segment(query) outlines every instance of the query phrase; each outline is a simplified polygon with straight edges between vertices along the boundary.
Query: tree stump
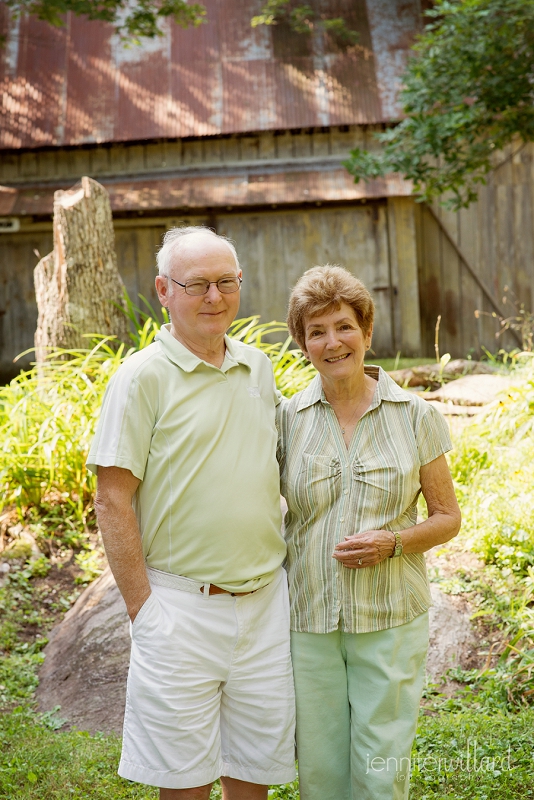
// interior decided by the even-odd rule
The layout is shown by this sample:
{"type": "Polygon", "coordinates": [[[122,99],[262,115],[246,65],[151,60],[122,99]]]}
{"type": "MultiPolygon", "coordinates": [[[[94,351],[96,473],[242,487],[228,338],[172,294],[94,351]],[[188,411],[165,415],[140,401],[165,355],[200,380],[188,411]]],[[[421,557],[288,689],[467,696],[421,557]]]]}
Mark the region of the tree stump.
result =
{"type": "Polygon", "coordinates": [[[87,334],[112,335],[122,342],[128,342],[128,319],[120,308],[125,308],[123,294],[124,286],[117,267],[111,209],[107,192],[100,184],[88,177],[82,177],[81,184],[65,191],[56,191],[54,197],[54,251],[40,260],[34,271],[34,280],[38,310],[38,321],[35,336],[36,360],[42,362],[51,348],[82,349],[91,345],[87,334]]]}

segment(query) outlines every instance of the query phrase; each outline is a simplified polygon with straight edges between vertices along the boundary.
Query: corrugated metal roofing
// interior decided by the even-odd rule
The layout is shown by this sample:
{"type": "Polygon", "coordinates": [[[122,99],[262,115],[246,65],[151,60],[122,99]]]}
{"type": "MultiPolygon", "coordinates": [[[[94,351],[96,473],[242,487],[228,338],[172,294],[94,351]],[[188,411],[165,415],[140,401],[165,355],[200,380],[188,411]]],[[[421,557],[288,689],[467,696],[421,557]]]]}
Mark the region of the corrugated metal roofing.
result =
{"type": "Polygon", "coordinates": [[[320,7],[345,18],[350,27],[359,31],[358,45],[344,51],[318,38],[299,36],[283,26],[251,28],[249,19],[260,10],[263,0],[205,0],[209,23],[187,31],[167,21],[164,37],[128,48],[122,46],[110,25],[67,14],[65,27],[58,29],[29,16],[10,26],[5,5],[0,6],[0,25],[7,34],[7,46],[0,51],[0,83],[2,99],[0,148],[17,148],[197,136],[255,131],[375,123],[399,117],[396,92],[409,47],[419,24],[420,0],[324,0],[320,7]]]}

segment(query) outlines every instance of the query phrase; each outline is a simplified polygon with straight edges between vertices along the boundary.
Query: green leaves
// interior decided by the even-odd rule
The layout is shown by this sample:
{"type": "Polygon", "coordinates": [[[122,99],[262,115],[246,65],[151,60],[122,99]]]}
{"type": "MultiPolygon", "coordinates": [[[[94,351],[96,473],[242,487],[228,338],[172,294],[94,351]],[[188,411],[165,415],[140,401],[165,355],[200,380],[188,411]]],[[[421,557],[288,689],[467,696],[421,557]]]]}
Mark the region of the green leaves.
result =
{"type": "Polygon", "coordinates": [[[339,46],[346,47],[356,44],[359,38],[358,32],[349,28],[345,20],[340,17],[331,17],[326,13],[317,11],[307,3],[300,3],[293,0],[267,0],[261,11],[260,15],[254,16],[251,20],[251,26],[256,27],[260,25],[275,25],[283,21],[296,33],[309,35],[315,32],[329,34],[339,46]]]}
{"type": "MultiPolygon", "coordinates": [[[[70,533],[64,529],[69,517],[74,521],[74,536],[78,527],[84,524],[92,501],[95,479],[86,469],[85,462],[94,433],[104,393],[110,378],[130,354],[151,344],[161,325],[155,311],[141,298],[150,313],[142,310],[127,298],[127,314],[132,324],[132,347],[128,350],[110,337],[87,335],[89,347],[84,350],[53,350],[44,364],[20,375],[8,386],[0,387],[0,489],[2,496],[0,506],[14,504],[20,508],[35,507],[41,519],[54,507],[66,514],[62,524],[62,537],[66,542],[70,533]]],[[[286,325],[278,322],[261,323],[258,316],[235,321],[228,335],[263,350],[271,359],[278,388],[287,397],[307,386],[316,373],[299,349],[291,349],[286,325]],[[272,342],[273,335],[279,339],[282,332],[286,341],[272,342]]],[[[88,556],[78,564],[90,576],[98,566],[93,564],[88,556]]],[[[162,318],[167,321],[164,308],[162,318]]]]}
{"type": "Polygon", "coordinates": [[[31,14],[55,26],[63,26],[65,14],[70,11],[76,15],[85,15],[91,20],[99,20],[113,23],[123,38],[135,41],[142,37],[152,38],[163,35],[161,24],[164,19],[170,17],[180,26],[186,28],[190,26],[196,27],[204,22],[206,13],[204,6],[197,3],[190,4],[183,0],[6,0],[7,5],[15,16],[25,13],[31,14]]]}
{"type": "Polygon", "coordinates": [[[272,364],[277,387],[285,397],[289,397],[305,388],[316,374],[314,367],[308,362],[300,349],[296,348],[289,349],[292,342],[290,335],[282,342],[269,343],[265,338],[282,333],[287,333],[287,326],[283,323],[276,322],[260,323],[260,316],[254,316],[248,318],[235,321],[228,333],[230,337],[259,348],[269,356],[272,364]]]}
{"type": "Polygon", "coordinates": [[[438,0],[427,16],[432,20],[414,46],[415,56],[409,61],[404,77],[404,87],[401,96],[405,117],[399,125],[376,136],[384,148],[376,153],[355,149],[345,165],[357,182],[396,172],[413,181],[419,200],[429,201],[445,193],[451,193],[446,204],[455,209],[467,205],[477,198],[477,187],[500,162],[494,154],[512,142],[517,149],[523,143],[534,140],[534,4],[529,0],[438,0]]]}

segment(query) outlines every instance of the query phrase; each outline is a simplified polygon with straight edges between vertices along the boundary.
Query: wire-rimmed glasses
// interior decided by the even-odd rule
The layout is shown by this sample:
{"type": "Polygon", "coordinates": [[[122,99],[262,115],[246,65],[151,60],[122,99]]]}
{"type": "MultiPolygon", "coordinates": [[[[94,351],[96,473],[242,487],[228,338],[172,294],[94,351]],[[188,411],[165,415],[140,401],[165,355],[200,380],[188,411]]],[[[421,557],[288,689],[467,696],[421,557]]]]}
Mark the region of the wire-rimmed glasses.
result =
{"type": "Polygon", "coordinates": [[[187,294],[191,296],[200,296],[208,293],[209,288],[212,284],[216,285],[220,293],[225,294],[230,294],[238,291],[242,282],[242,278],[235,276],[225,276],[216,281],[208,281],[207,279],[195,278],[182,283],[166,275],[165,276],[184,289],[187,294]]]}

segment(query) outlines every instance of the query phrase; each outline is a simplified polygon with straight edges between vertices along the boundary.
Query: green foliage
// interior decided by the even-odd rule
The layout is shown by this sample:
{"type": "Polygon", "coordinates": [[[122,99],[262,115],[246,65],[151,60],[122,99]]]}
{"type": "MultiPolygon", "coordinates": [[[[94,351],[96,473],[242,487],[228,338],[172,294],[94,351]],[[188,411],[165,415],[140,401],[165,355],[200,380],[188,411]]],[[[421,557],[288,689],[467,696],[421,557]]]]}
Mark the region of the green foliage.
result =
{"type": "Polygon", "coordinates": [[[534,564],[534,486],[532,480],[532,463],[534,456],[534,360],[530,358],[517,374],[518,383],[508,389],[506,393],[483,419],[469,427],[464,433],[451,457],[451,467],[464,514],[463,530],[472,539],[472,547],[489,564],[494,564],[502,571],[515,574],[523,579],[534,564]]]}
{"type": "Polygon", "coordinates": [[[0,715],[0,740],[2,744],[0,759],[0,798],[17,798],[28,800],[39,797],[49,800],[63,800],[67,797],[79,800],[124,800],[146,800],[157,797],[157,790],[121,779],[116,772],[120,751],[120,743],[117,737],[91,736],[84,732],[55,733],[27,707],[19,706],[10,714],[0,715]]]}
{"type": "Polygon", "coordinates": [[[447,203],[451,208],[466,206],[477,198],[477,185],[485,182],[485,176],[495,165],[495,153],[514,141],[525,142],[534,140],[534,3],[530,0],[436,0],[434,7],[425,13],[432,19],[415,46],[416,56],[409,61],[404,77],[404,89],[401,96],[405,118],[399,125],[376,136],[384,148],[377,153],[355,149],[346,165],[357,181],[361,178],[368,180],[393,171],[412,181],[419,200],[429,201],[446,193],[450,193],[447,203]]]}
{"type": "MultiPolygon", "coordinates": [[[[93,736],[81,731],[52,732],[62,720],[57,716],[58,708],[47,714],[37,715],[27,706],[19,706],[10,714],[0,714],[0,800],[44,798],[48,800],[63,800],[67,797],[79,800],[154,800],[158,797],[158,790],[152,787],[134,783],[119,777],[116,770],[120,755],[120,740],[117,736],[97,734],[93,736]]],[[[296,783],[283,787],[275,787],[268,792],[271,800],[299,800],[296,783]]],[[[212,791],[211,800],[221,800],[220,786],[217,782],[212,791]]]]}
{"type": "Polygon", "coordinates": [[[486,667],[480,671],[457,672],[455,677],[465,684],[464,691],[451,702],[436,703],[440,708],[447,707],[451,710],[464,705],[511,710],[534,703],[534,484],[532,480],[532,464],[534,460],[534,360],[531,355],[524,355],[523,364],[515,370],[515,382],[483,417],[464,430],[450,459],[451,469],[463,515],[463,534],[469,548],[480,556],[486,565],[482,574],[468,577],[465,591],[471,592],[472,600],[478,609],[476,616],[484,617],[487,623],[500,628],[506,644],[496,662],[490,658],[486,667]]]}
{"type": "MultiPolygon", "coordinates": [[[[132,335],[133,347],[128,350],[122,344],[115,351],[113,339],[100,337],[90,349],[73,351],[53,350],[43,365],[23,373],[6,386],[0,388],[0,482],[3,505],[15,504],[20,510],[31,508],[36,522],[41,521],[48,528],[55,525],[65,543],[75,547],[81,546],[80,532],[86,524],[88,514],[92,507],[95,479],[85,466],[107,383],[123,361],[136,350],[144,348],[152,342],[160,326],[151,308],[152,317],[129,301],[128,313],[137,331],[132,335]]],[[[286,325],[277,322],[260,323],[258,316],[236,321],[229,331],[229,335],[264,351],[272,361],[277,384],[281,392],[288,397],[306,386],[316,373],[307,361],[299,349],[290,349],[290,337],[283,342],[268,343],[265,338],[287,333],[286,325]]]]}
{"type": "Polygon", "coordinates": [[[74,556],[75,565],[82,570],[82,574],[75,579],[76,584],[86,584],[91,582],[101,575],[103,571],[101,550],[97,548],[89,548],[82,551],[74,556]]]}
{"type": "Polygon", "coordinates": [[[300,3],[296,0],[267,0],[259,15],[255,16],[251,19],[252,28],[261,25],[274,25],[284,22],[296,33],[311,35],[314,31],[327,33],[336,41],[338,45],[347,47],[356,44],[359,38],[358,32],[349,28],[342,17],[330,17],[326,14],[316,10],[311,6],[305,3],[300,3]]]}
{"type": "Polygon", "coordinates": [[[532,783],[532,728],[534,721],[534,712],[530,710],[512,716],[482,712],[468,712],[421,718],[412,754],[411,800],[521,800],[534,797],[534,787],[532,783]]]}
{"type": "Polygon", "coordinates": [[[196,3],[189,3],[185,0],[121,0],[5,0],[15,17],[25,13],[31,14],[57,27],[65,25],[65,14],[69,11],[79,16],[85,16],[90,20],[98,20],[113,23],[117,31],[125,39],[137,41],[141,37],[153,38],[164,34],[160,23],[169,16],[182,28],[195,27],[205,22],[205,7],[196,3]]]}
{"type": "Polygon", "coordinates": [[[13,559],[21,559],[25,560],[30,557],[32,550],[31,544],[27,541],[15,540],[11,545],[7,547],[3,553],[3,558],[8,560],[13,559]]]}
{"type": "Polygon", "coordinates": [[[123,345],[116,353],[111,347],[108,339],[102,339],[89,350],[72,351],[54,350],[44,364],[20,375],[7,386],[0,388],[0,483],[4,505],[15,504],[20,507],[32,505],[45,511],[48,497],[60,501],[64,513],[83,523],[92,498],[94,479],[87,471],[85,465],[89,445],[93,435],[98,412],[108,380],[118,367],[125,356],[123,345]]]}
{"type": "MultiPolygon", "coordinates": [[[[417,800],[522,800],[534,797],[532,782],[532,731],[534,716],[533,711],[525,711],[513,716],[498,714],[489,715],[477,712],[421,718],[412,756],[411,798],[417,800]]],[[[10,714],[0,715],[0,798],[63,800],[66,796],[84,800],[146,800],[157,797],[158,790],[122,779],[115,773],[120,751],[120,742],[117,736],[91,735],[78,731],[53,733],[58,709],[48,715],[36,715],[27,707],[19,706],[10,714]]],[[[298,800],[297,783],[269,790],[269,798],[275,800],[298,800]]],[[[216,785],[212,793],[212,800],[220,799],[220,787],[216,785]]]]}
{"type": "Polygon", "coordinates": [[[33,587],[31,566],[21,569],[13,568],[4,579],[3,583],[0,587],[0,709],[12,703],[30,699],[37,685],[36,670],[43,660],[41,652],[48,640],[42,635],[35,636],[32,641],[20,639],[20,632],[25,624],[33,626],[38,630],[42,630],[43,620],[42,616],[35,604],[40,599],[33,587]]]}
{"type": "MultiPolygon", "coordinates": [[[[69,11],[79,16],[85,16],[90,20],[99,20],[112,23],[123,40],[138,44],[141,38],[152,38],[163,35],[162,23],[168,16],[183,28],[196,27],[208,21],[205,7],[198,3],[189,3],[184,0],[101,0],[5,0],[14,18],[26,12],[59,28],[65,24],[65,15],[69,11]]],[[[309,35],[314,31],[325,32],[341,47],[353,46],[359,39],[358,32],[350,29],[342,17],[332,17],[296,0],[268,0],[260,15],[251,18],[251,26],[276,24],[281,21],[287,22],[294,32],[309,35]]]]}
{"type": "Polygon", "coordinates": [[[44,556],[40,556],[40,557],[31,562],[29,567],[31,572],[32,577],[46,577],[51,569],[51,565],[49,560],[44,556]]]}
{"type": "Polygon", "coordinates": [[[259,348],[269,356],[272,364],[277,387],[285,397],[290,397],[297,392],[303,390],[315,376],[316,372],[312,365],[307,361],[300,348],[289,349],[292,342],[290,335],[283,342],[267,343],[265,337],[287,333],[287,326],[283,323],[274,322],[266,323],[259,323],[260,316],[254,316],[249,318],[238,320],[233,324],[228,333],[229,336],[245,343],[259,348]]]}

